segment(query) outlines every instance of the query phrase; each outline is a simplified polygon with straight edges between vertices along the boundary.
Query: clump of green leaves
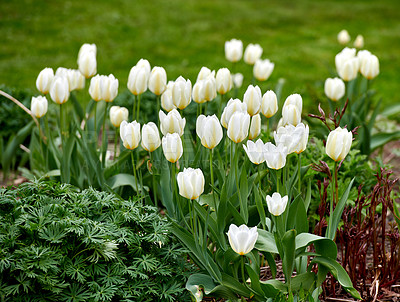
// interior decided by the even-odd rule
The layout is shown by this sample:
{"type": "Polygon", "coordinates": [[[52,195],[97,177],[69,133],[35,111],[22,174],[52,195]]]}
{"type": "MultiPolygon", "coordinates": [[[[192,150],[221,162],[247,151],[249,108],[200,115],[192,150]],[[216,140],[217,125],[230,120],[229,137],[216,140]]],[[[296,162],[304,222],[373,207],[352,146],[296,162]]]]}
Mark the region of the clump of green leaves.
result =
{"type": "Polygon", "coordinates": [[[184,256],[185,250],[171,239],[168,222],[157,213],[156,208],[142,205],[139,200],[124,200],[104,192],[99,192],[91,188],[80,192],[76,188],[69,185],[38,181],[26,183],[15,189],[0,189],[0,294],[1,300],[10,298],[14,301],[161,301],[188,300],[187,294],[184,290],[187,277],[186,272],[189,268],[184,256]]]}

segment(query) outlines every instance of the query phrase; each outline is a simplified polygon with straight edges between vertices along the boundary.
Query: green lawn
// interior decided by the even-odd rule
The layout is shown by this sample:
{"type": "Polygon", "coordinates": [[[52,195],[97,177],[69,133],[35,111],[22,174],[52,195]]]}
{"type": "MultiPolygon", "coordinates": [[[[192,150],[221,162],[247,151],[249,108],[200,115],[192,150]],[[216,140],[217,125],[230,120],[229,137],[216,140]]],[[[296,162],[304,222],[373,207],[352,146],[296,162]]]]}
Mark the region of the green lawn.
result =
{"type": "MultiPolygon", "coordinates": [[[[198,71],[203,65],[215,69],[232,66],[224,57],[224,41],[233,38],[241,39],[245,45],[252,42],[260,44],[264,50],[263,58],[268,58],[275,63],[275,69],[268,83],[263,86],[264,91],[281,77],[286,79],[283,96],[296,92],[302,93],[309,108],[315,100],[311,91],[316,86],[322,92],[322,81],[333,74],[334,56],[342,47],[336,42],[336,34],[345,27],[353,38],[359,33],[365,36],[365,47],[380,58],[381,73],[375,81],[374,86],[387,105],[399,101],[398,84],[400,65],[400,24],[399,19],[400,1],[362,1],[315,1],[195,0],[152,0],[148,1],[121,0],[117,1],[101,0],[69,1],[17,0],[3,2],[0,6],[0,33],[2,40],[0,50],[0,82],[12,87],[35,89],[36,76],[43,67],[63,67],[76,68],[77,51],[83,42],[95,43],[98,48],[98,72],[102,74],[113,73],[120,81],[120,91],[126,88],[127,77],[130,69],[140,58],[147,58],[151,64],[164,66],[170,80],[182,75],[194,81],[198,71]]],[[[246,75],[250,75],[250,68],[242,62],[235,68],[246,75]]]]}

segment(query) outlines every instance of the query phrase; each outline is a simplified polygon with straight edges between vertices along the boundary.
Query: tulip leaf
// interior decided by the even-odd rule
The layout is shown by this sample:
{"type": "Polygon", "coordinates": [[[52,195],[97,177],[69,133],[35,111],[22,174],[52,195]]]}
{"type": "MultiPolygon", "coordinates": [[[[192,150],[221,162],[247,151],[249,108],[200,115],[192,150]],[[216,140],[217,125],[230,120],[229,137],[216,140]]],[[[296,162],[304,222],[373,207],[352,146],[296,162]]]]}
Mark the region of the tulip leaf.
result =
{"type": "Polygon", "coordinates": [[[266,216],[264,206],[258,189],[256,188],[255,188],[254,192],[255,202],[256,200],[256,205],[260,220],[264,230],[266,229],[266,216]]]}
{"type": "Polygon", "coordinates": [[[272,233],[265,230],[257,229],[258,234],[258,238],[254,247],[258,250],[263,252],[267,252],[271,253],[278,254],[278,248],[277,248],[274,236],[272,233]]]}
{"type": "Polygon", "coordinates": [[[384,133],[380,132],[373,135],[372,135],[371,139],[370,148],[371,152],[380,147],[388,143],[389,142],[400,139],[400,131],[394,131],[396,132],[384,133]]]}
{"type": "Polygon", "coordinates": [[[355,179],[356,178],[353,178],[341,198],[339,202],[337,203],[333,213],[330,218],[328,223],[328,227],[326,237],[330,239],[334,240],[339,223],[345,206],[348,199],[349,194],[355,179]]]}
{"type": "Polygon", "coordinates": [[[298,258],[302,254],[304,254],[304,249],[309,245],[314,243],[317,253],[326,257],[336,258],[337,252],[337,248],[335,242],[328,238],[308,233],[302,233],[297,235],[295,240],[296,242],[296,253],[298,258]]]}
{"type": "Polygon", "coordinates": [[[239,225],[246,224],[246,223],[243,218],[238,211],[229,200],[228,202],[228,208],[234,219],[234,223],[237,225],[239,225]]]}
{"type": "Polygon", "coordinates": [[[398,115],[400,114],[400,103],[395,103],[397,104],[394,104],[385,108],[381,113],[381,115],[388,117],[398,115]]]}
{"type": "Polygon", "coordinates": [[[243,296],[250,297],[251,293],[251,291],[242,284],[235,278],[234,278],[227,274],[223,273],[221,273],[222,277],[222,281],[221,284],[231,289],[236,293],[243,296]]]}
{"type": "Polygon", "coordinates": [[[295,254],[295,250],[296,246],[295,244],[296,230],[292,229],[292,230],[287,231],[282,238],[282,246],[284,251],[283,262],[282,260],[283,271],[285,275],[286,280],[289,281],[293,272],[294,266],[295,254]]]}
{"type": "Polygon", "coordinates": [[[240,213],[246,225],[248,222],[248,188],[247,170],[243,166],[240,176],[240,189],[238,188],[240,196],[241,202],[240,209],[240,213]]]}
{"type": "Polygon", "coordinates": [[[287,293],[288,291],[287,285],[284,283],[276,279],[269,279],[271,280],[264,281],[260,281],[261,286],[264,292],[267,297],[273,297],[277,295],[281,292],[282,293],[287,293]]]}
{"type": "Polygon", "coordinates": [[[307,272],[299,274],[292,278],[291,283],[291,291],[296,292],[302,289],[308,292],[309,292],[315,288],[316,281],[316,277],[315,273],[311,272],[307,272]]]}
{"type": "MultiPolygon", "coordinates": [[[[69,183],[70,181],[71,174],[70,173],[70,169],[71,157],[76,140],[76,136],[74,134],[70,135],[64,143],[63,150],[61,166],[61,174],[62,182],[64,182],[69,183]]],[[[73,129],[72,131],[71,129],[71,133],[74,133],[73,129]]],[[[64,139],[66,138],[65,136],[64,139]]]]}
{"type": "Polygon", "coordinates": [[[350,293],[353,298],[360,299],[361,301],[361,297],[357,290],[354,288],[350,278],[345,270],[338,262],[333,259],[324,257],[316,257],[311,261],[310,266],[315,263],[316,263],[327,268],[345,290],[349,293],[350,293]]]}
{"type": "Polygon", "coordinates": [[[249,264],[245,264],[245,267],[248,274],[250,278],[251,282],[251,288],[254,293],[259,296],[258,299],[259,300],[263,298],[264,297],[264,293],[261,287],[259,276],[251,267],[249,264]]]}
{"type": "MultiPolygon", "coordinates": [[[[133,175],[124,173],[120,173],[120,174],[115,175],[108,179],[106,183],[113,189],[123,186],[128,186],[132,187],[133,190],[137,191],[141,189],[139,182],[137,188],[135,179],[133,175]]],[[[142,188],[148,191],[148,187],[145,186],[142,188]]]]}
{"type": "Polygon", "coordinates": [[[85,115],[84,111],[80,103],[77,99],[75,94],[73,93],[70,94],[70,99],[74,107],[74,112],[79,118],[78,122],[82,121],[84,119],[85,115]]]}
{"type": "Polygon", "coordinates": [[[272,255],[270,252],[264,252],[263,254],[265,257],[266,261],[267,261],[270,268],[271,273],[273,278],[277,277],[276,276],[277,270],[277,268],[274,257],[272,255]]]}

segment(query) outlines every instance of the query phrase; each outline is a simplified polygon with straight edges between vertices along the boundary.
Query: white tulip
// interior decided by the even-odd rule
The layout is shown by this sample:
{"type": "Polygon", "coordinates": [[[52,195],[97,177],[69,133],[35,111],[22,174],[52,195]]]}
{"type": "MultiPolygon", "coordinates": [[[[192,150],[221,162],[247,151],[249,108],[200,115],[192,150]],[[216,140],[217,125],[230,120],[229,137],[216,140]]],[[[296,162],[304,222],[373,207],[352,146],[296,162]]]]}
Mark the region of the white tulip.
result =
{"type": "Polygon", "coordinates": [[[100,88],[104,85],[103,82],[106,81],[105,76],[101,75],[97,75],[93,77],[90,80],[89,93],[91,97],[94,101],[98,101],[102,100],[102,88],[100,88]]]}
{"type": "Polygon", "coordinates": [[[264,162],[265,161],[264,150],[264,145],[263,140],[259,139],[254,143],[253,141],[249,140],[247,142],[247,146],[243,144],[243,147],[250,161],[255,164],[258,165],[264,162]]]}
{"type": "Polygon", "coordinates": [[[176,107],[173,103],[172,98],[172,88],[174,83],[173,81],[169,81],[167,85],[166,89],[162,95],[161,96],[161,106],[165,111],[169,112],[173,109],[176,109],[176,107]]]}
{"type": "Polygon", "coordinates": [[[274,63],[273,63],[268,59],[262,60],[260,59],[256,61],[253,68],[253,74],[256,79],[260,81],[266,81],[270,76],[274,69],[274,63]]]}
{"type": "Polygon", "coordinates": [[[326,144],[326,152],[329,157],[335,161],[340,161],[344,159],[350,150],[352,142],[352,132],[344,128],[339,127],[329,133],[326,144]]]}
{"type": "Polygon", "coordinates": [[[215,73],[214,69],[212,72],[209,68],[206,67],[202,67],[200,71],[196,80],[196,82],[200,81],[210,76],[211,76],[215,78],[215,73]]]}
{"type": "Polygon", "coordinates": [[[160,134],[159,136],[159,131],[155,123],[151,122],[148,123],[143,125],[142,130],[142,136],[141,145],[146,151],[151,152],[155,151],[160,145],[161,143],[160,134]]]}
{"type": "Polygon", "coordinates": [[[254,138],[258,137],[261,132],[261,118],[260,114],[258,114],[251,117],[251,121],[250,126],[248,139],[251,140],[256,139],[254,138]]]}
{"type": "Polygon", "coordinates": [[[213,100],[216,96],[217,95],[216,88],[216,81],[214,77],[210,76],[202,80],[198,81],[197,81],[193,87],[192,98],[193,96],[193,101],[200,104],[209,101],[213,100]]]}
{"type": "Polygon", "coordinates": [[[275,216],[279,216],[284,213],[285,210],[288,202],[288,197],[287,195],[282,197],[279,193],[276,192],[272,194],[272,197],[269,195],[266,196],[266,200],[269,212],[273,215],[275,216]]]}
{"type": "Polygon", "coordinates": [[[257,227],[249,228],[244,224],[239,227],[233,224],[231,224],[227,233],[229,241],[231,247],[236,253],[240,255],[244,255],[248,253],[253,249],[256,242],[258,238],[257,227]]]}
{"type": "Polygon", "coordinates": [[[225,94],[231,90],[233,85],[233,83],[230,71],[226,68],[222,68],[218,70],[216,76],[216,84],[217,92],[221,94],[225,94]]]}
{"type": "Polygon", "coordinates": [[[190,79],[186,80],[181,76],[179,76],[174,83],[172,90],[172,98],[174,105],[178,108],[182,110],[188,106],[191,101],[191,97],[192,87],[190,79]]]}
{"type": "Polygon", "coordinates": [[[229,121],[228,125],[227,134],[230,139],[235,143],[239,143],[245,139],[248,135],[250,122],[250,116],[247,112],[245,113],[237,111],[232,116],[229,121]]]}
{"type": "Polygon", "coordinates": [[[270,169],[274,169],[276,170],[280,169],[284,167],[286,163],[287,151],[287,147],[281,144],[281,145],[276,146],[269,142],[267,142],[264,146],[264,154],[267,165],[270,169]]]}
{"type": "Polygon", "coordinates": [[[379,73],[380,72],[379,67],[379,62],[378,58],[374,55],[370,54],[372,55],[366,56],[364,57],[361,64],[360,69],[361,74],[366,78],[369,80],[375,78],[379,73]]]}
{"type": "Polygon", "coordinates": [[[50,87],[54,77],[54,72],[52,68],[44,68],[39,74],[36,81],[36,86],[39,91],[44,94],[45,94],[49,93],[50,87]]]}
{"type": "Polygon", "coordinates": [[[78,55],[78,68],[82,75],[86,77],[87,78],[89,78],[93,76],[97,73],[97,66],[96,53],[92,51],[84,51],[78,55]]]}
{"type": "Polygon", "coordinates": [[[97,52],[97,48],[95,44],[90,44],[86,43],[81,46],[81,47],[78,54],[78,59],[77,61],[79,65],[79,58],[85,53],[90,52],[94,54],[96,57],[97,52]]]}
{"type": "Polygon", "coordinates": [[[288,96],[285,101],[283,107],[285,107],[289,105],[295,105],[300,113],[301,115],[302,109],[302,98],[300,94],[292,94],[288,96]]]}
{"type": "Polygon", "coordinates": [[[360,66],[360,68],[363,63],[364,59],[368,58],[368,57],[373,54],[370,51],[366,50],[361,50],[357,52],[357,57],[359,60],[360,66]]]}
{"type": "Polygon", "coordinates": [[[302,133],[300,141],[296,147],[295,147],[294,151],[296,154],[300,154],[301,153],[306,149],[308,141],[309,133],[309,129],[308,125],[303,125],[305,124],[301,123],[297,125],[296,128],[299,127],[304,128],[304,132],[303,130],[302,133]]]}
{"type": "Polygon", "coordinates": [[[208,149],[212,149],[216,147],[220,142],[223,136],[222,128],[216,115],[210,116],[201,115],[197,118],[196,125],[196,132],[201,140],[201,144],[208,149]]]}
{"type": "Polygon", "coordinates": [[[343,29],[344,30],[341,30],[338,34],[337,38],[339,43],[343,45],[348,43],[350,40],[351,39],[349,34],[347,30],[343,29]]]}
{"type": "Polygon", "coordinates": [[[127,108],[118,106],[112,106],[110,109],[110,120],[114,127],[119,128],[122,122],[123,121],[127,121],[128,119],[129,112],[127,108]]]}
{"type": "Polygon", "coordinates": [[[263,115],[267,118],[269,118],[273,116],[278,110],[278,103],[276,94],[271,89],[264,94],[262,98],[261,111],[263,115]]]}
{"type": "Polygon", "coordinates": [[[342,66],[337,70],[339,75],[342,79],[346,81],[350,81],[356,78],[358,73],[360,64],[359,63],[359,59],[356,57],[353,58],[348,60],[344,62],[342,66]]]}
{"type": "Polygon", "coordinates": [[[236,74],[232,74],[232,79],[233,83],[236,88],[240,88],[242,85],[244,77],[243,74],[239,73],[234,73],[236,74]]]}
{"type": "Polygon", "coordinates": [[[247,111],[251,117],[259,113],[261,109],[262,96],[260,87],[259,86],[255,86],[249,85],[244,95],[244,97],[243,101],[247,106],[247,111]]]}
{"type": "Polygon", "coordinates": [[[288,125],[290,124],[295,126],[299,124],[301,121],[301,113],[296,105],[290,104],[288,105],[283,107],[282,112],[282,120],[283,126],[288,125]]]}
{"type": "Polygon", "coordinates": [[[244,54],[244,59],[245,63],[252,65],[260,58],[263,52],[263,51],[262,47],[258,44],[249,44],[246,48],[244,54]]]}
{"type": "Polygon", "coordinates": [[[165,69],[162,67],[154,66],[150,74],[149,79],[148,87],[150,91],[157,95],[161,95],[165,90],[167,86],[167,75],[165,69]]]}
{"type": "Polygon", "coordinates": [[[177,181],[179,189],[179,194],[184,197],[191,200],[197,199],[204,191],[204,187],[205,181],[203,173],[201,169],[185,168],[183,172],[179,172],[177,176],[177,181]]]}
{"type": "Polygon", "coordinates": [[[345,47],[344,49],[335,56],[335,64],[337,72],[338,72],[347,60],[351,59],[356,57],[356,50],[355,48],[351,48],[345,47]]]}
{"type": "Polygon", "coordinates": [[[339,100],[344,96],[345,92],[345,84],[341,78],[336,77],[334,78],[330,78],[326,79],[324,86],[324,91],[327,97],[333,101],[337,101],[339,100]]]}
{"type": "Polygon", "coordinates": [[[183,148],[182,141],[180,137],[177,133],[167,133],[162,139],[162,147],[164,155],[169,162],[174,163],[179,160],[183,153],[183,148]]]}
{"type": "Polygon", "coordinates": [[[147,70],[145,66],[137,66],[137,65],[132,67],[129,74],[127,86],[131,93],[135,95],[139,95],[143,93],[147,90],[148,86],[148,75],[147,70]]]}
{"type": "Polygon", "coordinates": [[[141,58],[143,59],[141,59],[137,62],[136,66],[140,68],[144,68],[146,73],[146,77],[148,80],[151,72],[151,66],[148,60],[141,58]]]}
{"type": "Polygon", "coordinates": [[[126,122],[127,121],[122,121],[120,125],[120,136],[124,146],[127,149],[132,150],[138,147],[140,140],[140,125],[138,122],[134,121],[130,123],[126,122]]]}
{"type": "Polygon", "coordinates": [[[354,42],[354,47],[359,48],[359,49],[364,47],[364,37],[361,35],[357,35],[357,36],[354,42]]]}
{"type": "Polygon", "coordinates": [[[244,102],[243,104],[239,99],[230,99],[227,104],[223,111],[221,118],[221,123],[223,127],[227,129],[229,121],[233,114],[238,111],[241,112],[247,113],[247,106],[244,102]]]}
{"type": "Polygon", "coordinates": [[[31,110],[34,115],[38,118],[40,118],[46,114],[48,109],[48,102],[45,96],[39,96],[37,97],[32,97],[31,102],[31,110]]]}
{"type": "Polygon", "coordinates": [[[104,85],[102,88],[102,99],[106,101],[107,102],[112,102],[116,97],[118,93],[118,88],[119,84],[118,79],[115,78],[114,75],[110,74],[109,76],[106,76],[106,78],[104,82],[103,81],[104,85]]]}
{"type": "Polygon", "coordinates": [[[58,104],[62,104],[68,101],[69,95],[70,95],[69,86],[67,78],[55,76],[51,84],[50,89],[50,96],[53,101],[58,104]]]}
{"type": "Polygon", "coordinates": [[[181,117],[179,113],[176,109],[172,109],[167,115],[161,110],[160,109],[159,115],[161,132],[165,135],[168,133],[178,133],[180,137],[181,136],[183,135],[185,126],[186,124],[186,119],[181,117]]]}
{"type": "Polygon", "coordinates": [[[228,61],[233,62],[237,62],[242,58],[243,52],[243,44],[241,40],[233,39],[229,41],[226,41],[225,44],[225,56],[228,61]]]}
{"type": "Polygon", "coordinates": [[[296,127],[290,124],[283,127],[279,127],[274,133],[274,137],[276,145],[280,145],[281,144],[287,147],[287,154],[290,154],[296,151],[302,152],[305,149],[304,142],[306,145],[308,138],[308,125],[306,130],[304,123],[299,123],[296,127]],[[301,150],[303,147],[304,146],[303,150],[301,150]]]}

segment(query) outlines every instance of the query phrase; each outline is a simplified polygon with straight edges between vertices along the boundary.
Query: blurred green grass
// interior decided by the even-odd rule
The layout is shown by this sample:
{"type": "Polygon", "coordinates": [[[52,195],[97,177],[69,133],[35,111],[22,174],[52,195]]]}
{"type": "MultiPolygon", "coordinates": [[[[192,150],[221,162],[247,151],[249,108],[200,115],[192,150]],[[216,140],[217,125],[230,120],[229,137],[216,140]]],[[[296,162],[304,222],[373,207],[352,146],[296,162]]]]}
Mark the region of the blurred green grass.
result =
{"type": "MultiPolygon", "coordinates": [[[[125,90],[129,70],[141,58],[147,58],[153,66],[164,66],[171,81],[181,75],[194,81],[200,68],[204,66],[214,69],[232,66],[224,57],[224,42],[232,38],[241,39],[245,45],[258,42],[264,49],[263,57],[275,62],[275,69],[271,77],[263,87],[263,92],[280,78],[286,78],[283,96],[297,92],[303,95],[307,107],[314,106],[316,99],[313,90],[317,86],[317,94],[321,95],[325,78],[333,75],[334,57],[342,48],[336,41],[337,33],[344,28],[348,30],[353,40],[358,33],[365,37],[365,47],[379,57],[381,73],[373,84],[385,105],[400,101],[398,89],[400,42],[400,24],[399,19],[400,1],[383,0],[379,1],[332,1],[228,0],[154,0],[150,1],[134,0],[94,0],[78,1],[22,0],[18,1],[3,1],[0,5],[0,33],[2,40],[0,51],[0,82],[12,87],[34,89],[37,74],[45,67],[62,67],[76,68],[76,57],[82,43],[96,43],[98,50],[98,73],[103,74],[113,73],[120,81],[120,91],[125,90]]],[[[235,69],[250,77],[250,67],[241,62],[235,69]]]]}

